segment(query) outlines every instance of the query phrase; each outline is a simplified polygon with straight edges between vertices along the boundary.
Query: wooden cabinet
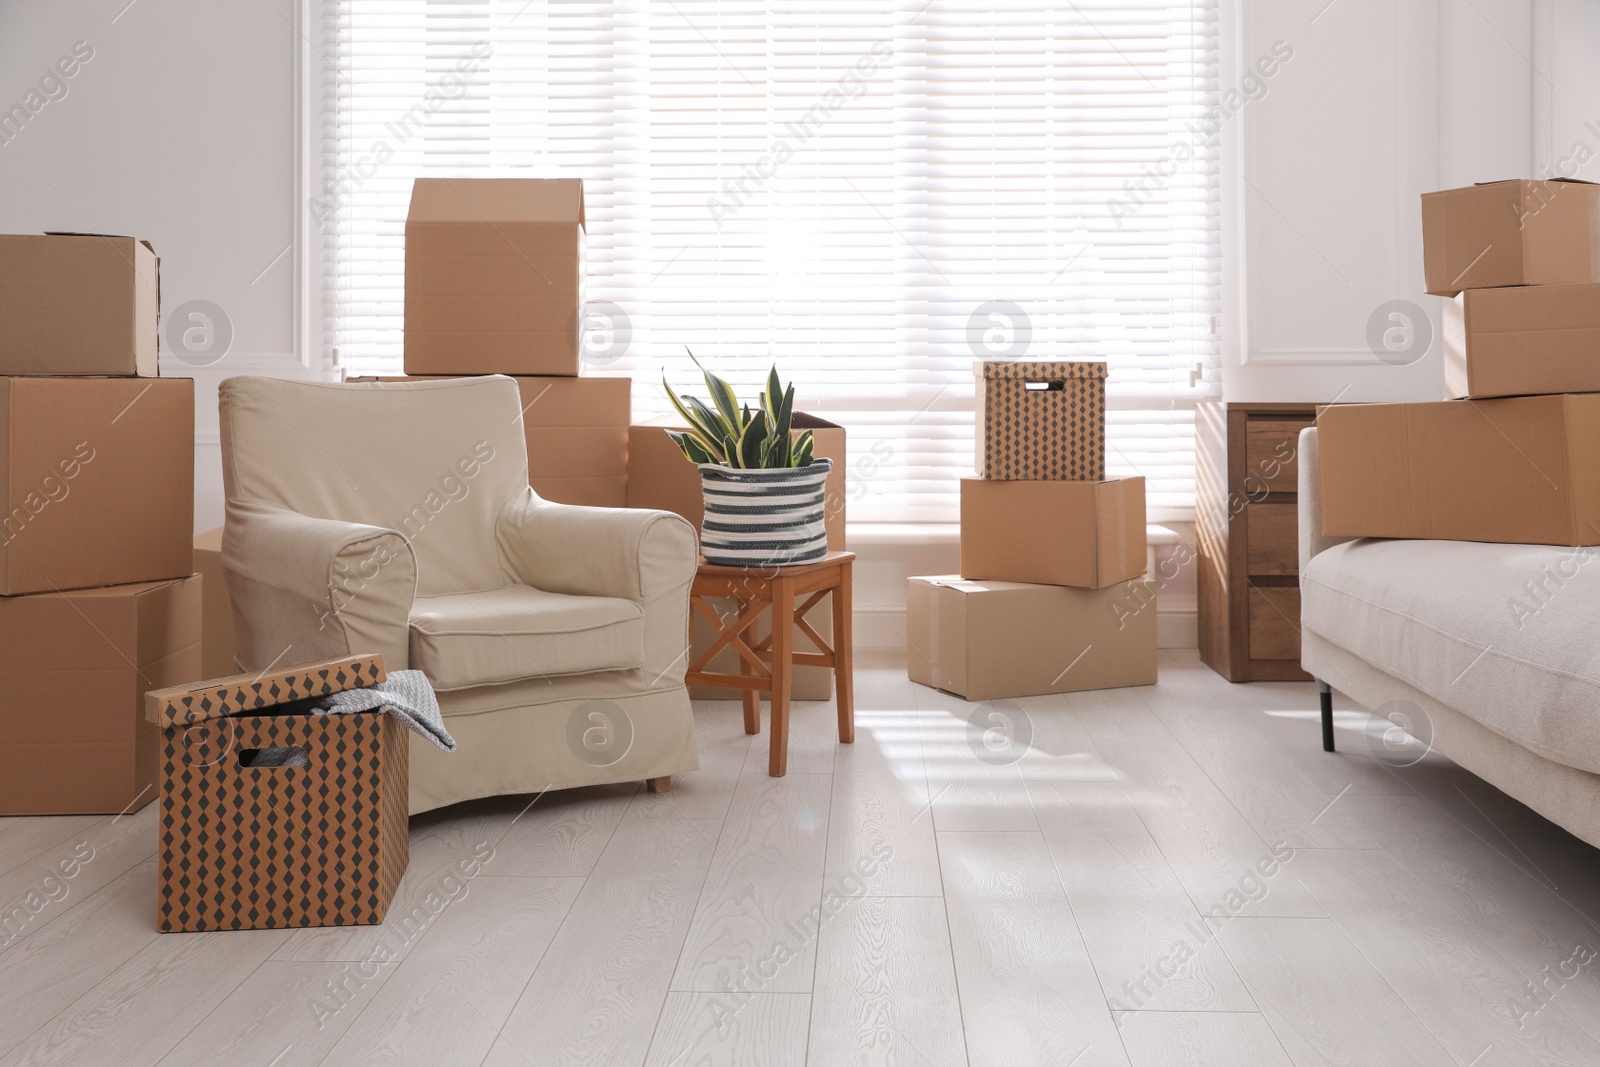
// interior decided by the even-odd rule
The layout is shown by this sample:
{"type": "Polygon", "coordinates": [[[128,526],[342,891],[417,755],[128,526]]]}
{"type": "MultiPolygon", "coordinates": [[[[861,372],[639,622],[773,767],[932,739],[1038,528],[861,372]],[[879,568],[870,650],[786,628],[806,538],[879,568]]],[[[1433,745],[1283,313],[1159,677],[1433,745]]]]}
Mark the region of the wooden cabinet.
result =
{"type": "Polygon", "coordinates": [[[1315,422],[1315,404],[1207,402],[1200,405],[1197,414],[1198,638],[1202,660],[1230,681],[1310,679],[1300,666],[1297,487],[1299,431],[1315,422]]]}

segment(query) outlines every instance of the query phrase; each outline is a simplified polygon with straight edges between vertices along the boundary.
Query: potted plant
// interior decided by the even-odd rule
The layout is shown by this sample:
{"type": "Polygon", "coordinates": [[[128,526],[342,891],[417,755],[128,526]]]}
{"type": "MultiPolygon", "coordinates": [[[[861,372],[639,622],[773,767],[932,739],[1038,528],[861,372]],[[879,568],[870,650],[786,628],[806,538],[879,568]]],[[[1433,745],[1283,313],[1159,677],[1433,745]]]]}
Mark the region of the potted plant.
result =
{"type": "Polygon", "coordinates": [[[756,408],[740,404],[731,386],[694,361],[702,372],[710,403],[675,393],[663,378],[664,389],[688,429],[684,431],[667,431],[686,458],[700,469],[704,501],[700,548],[707,562],[737,566],[783,565],[815,561],[827,554],[824,483],[833,461],[813,456],[813,436],[809,429],[795,436],[791,428],[795,387],[782,385],[773,366],[756,408]]]}

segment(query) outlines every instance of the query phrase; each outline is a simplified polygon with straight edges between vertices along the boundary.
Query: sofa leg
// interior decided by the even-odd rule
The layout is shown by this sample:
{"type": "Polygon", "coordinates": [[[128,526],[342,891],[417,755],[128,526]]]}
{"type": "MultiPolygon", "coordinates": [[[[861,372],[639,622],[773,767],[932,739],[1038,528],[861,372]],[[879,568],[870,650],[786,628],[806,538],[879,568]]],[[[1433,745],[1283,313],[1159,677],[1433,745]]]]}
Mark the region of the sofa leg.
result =
{"type": "Polygon", "coordinates": [[[1331,688],[1327,682],[1317,680],[1320,702],[1322,737],[1322,747],[1325,752],[1335,752],[1335,746],[1333,728],[1333,713],[1331,688]]]}
{"type": "Polygon", "coordinates": [[[667,793],[671,791],[672,785],[672,780],[671,776],[664,776],[646,780],[647,790],[652,793],[667,793]]]}

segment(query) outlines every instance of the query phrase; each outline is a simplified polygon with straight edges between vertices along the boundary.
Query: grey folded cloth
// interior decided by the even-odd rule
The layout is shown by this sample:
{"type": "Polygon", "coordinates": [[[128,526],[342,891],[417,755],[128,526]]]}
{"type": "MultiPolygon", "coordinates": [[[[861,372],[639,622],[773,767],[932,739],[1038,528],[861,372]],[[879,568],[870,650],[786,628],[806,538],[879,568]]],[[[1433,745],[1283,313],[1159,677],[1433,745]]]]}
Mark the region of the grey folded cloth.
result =
{"type": "Polygon", "coordinates": [[[317,699],[311,703],[314,708],[323,713],[333,714],[380,710],[397,718],[409,729],[425,737],[441,750],[453,753],[458,745],[445,728],[434,690],[421,670],[389,671],[387,680],[370,687],[348,690],[317,699]]]}

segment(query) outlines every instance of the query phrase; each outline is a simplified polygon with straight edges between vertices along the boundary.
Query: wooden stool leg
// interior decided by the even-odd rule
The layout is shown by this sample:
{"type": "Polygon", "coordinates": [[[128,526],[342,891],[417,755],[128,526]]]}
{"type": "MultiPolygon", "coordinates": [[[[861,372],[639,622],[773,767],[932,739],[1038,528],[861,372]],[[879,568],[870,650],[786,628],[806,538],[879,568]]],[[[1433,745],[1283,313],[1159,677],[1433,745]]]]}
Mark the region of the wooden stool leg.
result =
{"type": "Polygon", "coordinates": [[[831,605],[833,613],[833,644],[838,732],[840,743],[852,743],[854,739],[853,716],[853,674],[852,601],[852,564],[846,561],[840,568],[840,585],[831,591],[831,605]]]}
{"type": "MultiPolygon", "coordinates": [[[[747,734],[758,734],[760,730],[760,693],[752,689],[745,689],[741,691],[744,720],[744,729],[747,734]]],[[[754,645],[757,631],[757,621],[753,620],[741,636],[747,645],[754,645]]],[[[737,656],[738,672],[741,676],[749,676],[753,673],[751,667],[742,654],[737,656]]],[[[749,602],[741,598],[737,602],[739,614],[744,612],[749,602]]]]}
{"type": "Polygon", "coordinates": [[[778,777],[786,775],[787,750],[794,637],[794,579],[781,575],[771,581],[771,730],[769,768],[769,776],[778,777]]]}
{"type": "Polygon", "coordinates": [[[649,793],[666,793],[671,791],[672,785],[672,780],[671,776],[664,776],[645,780],[649,793]]]}

